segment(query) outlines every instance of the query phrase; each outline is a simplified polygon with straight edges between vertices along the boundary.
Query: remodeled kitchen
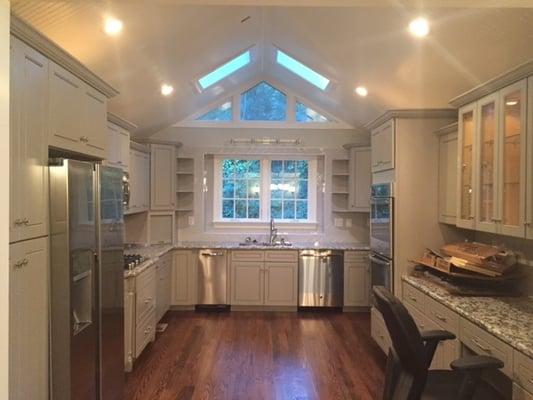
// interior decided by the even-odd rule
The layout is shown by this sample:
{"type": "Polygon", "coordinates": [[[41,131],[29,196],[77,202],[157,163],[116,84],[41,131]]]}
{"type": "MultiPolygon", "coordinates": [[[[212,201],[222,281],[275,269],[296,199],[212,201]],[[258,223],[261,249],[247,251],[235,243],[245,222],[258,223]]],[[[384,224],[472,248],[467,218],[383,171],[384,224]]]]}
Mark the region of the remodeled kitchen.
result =
{"type": "Polygon", "coordinates": [[[450,4],[444,1],[400,4],[335,1],[288,1],[283,4],[255,1],[89,1],[81,2],[14,0],[0,7],[10,26],[0,45],[8,58],[9,168],[9,250],[6,389],[0,397],[16,400],[273,399],[533,399],[533,49],[533,8],[523,4],[450,4]]]}

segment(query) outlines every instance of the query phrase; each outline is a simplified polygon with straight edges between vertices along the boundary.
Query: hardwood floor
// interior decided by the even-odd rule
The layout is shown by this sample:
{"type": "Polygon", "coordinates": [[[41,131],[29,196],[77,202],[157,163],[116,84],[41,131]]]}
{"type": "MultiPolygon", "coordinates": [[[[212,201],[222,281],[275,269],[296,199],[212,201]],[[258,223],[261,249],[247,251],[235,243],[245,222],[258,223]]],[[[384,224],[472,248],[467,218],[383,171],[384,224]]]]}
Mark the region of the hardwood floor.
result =
{"type": "Polygon", "coordinates": [[[298,313],[264,312],[169,312],[166,317],[169,326],[144,352],[127,378],[126,400],[245,399],[264,400],[269,399],[326,399],[380,399],[385,365],[385,356],[370,337],[370,318],[368,313],[346,313],[302,312],[298,313]]]}

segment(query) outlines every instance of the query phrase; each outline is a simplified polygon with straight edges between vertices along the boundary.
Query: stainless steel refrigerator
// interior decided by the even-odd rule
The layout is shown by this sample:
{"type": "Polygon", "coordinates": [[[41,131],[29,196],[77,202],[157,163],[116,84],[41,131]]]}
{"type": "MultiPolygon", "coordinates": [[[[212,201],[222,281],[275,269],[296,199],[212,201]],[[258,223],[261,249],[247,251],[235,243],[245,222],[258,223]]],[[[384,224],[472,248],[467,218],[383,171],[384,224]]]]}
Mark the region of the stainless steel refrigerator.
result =
{"type": "Polygon", "coordinates": [[[51,274],[51,353],[52,399],[57,400],[117,400],[123,398],[124,382],[124,329],[123,260],[123,213],[122,170],[86,162],[63,159],[51,159],[49,168],[50,192],[51,274]]]}

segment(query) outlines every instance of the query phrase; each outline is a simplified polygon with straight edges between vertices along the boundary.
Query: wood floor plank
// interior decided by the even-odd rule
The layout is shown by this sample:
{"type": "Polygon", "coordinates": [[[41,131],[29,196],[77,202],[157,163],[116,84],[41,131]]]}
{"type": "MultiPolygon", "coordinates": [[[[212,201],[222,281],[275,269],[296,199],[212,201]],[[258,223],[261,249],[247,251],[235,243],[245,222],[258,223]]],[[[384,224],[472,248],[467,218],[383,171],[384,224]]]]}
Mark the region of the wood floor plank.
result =
{"type": "Polygon", "coordinates": [[[262,400],[381,399],[385,364],[385,356],[370,337],[370,319],[368,313],[344,313],[304,312],[296,313],[258,312],[169,312],[165,318],[168,325],[166,331],[158,335],[157,340],[147,348],[136,362],[134,369],[127,377],[126,400],[262,400]]]}

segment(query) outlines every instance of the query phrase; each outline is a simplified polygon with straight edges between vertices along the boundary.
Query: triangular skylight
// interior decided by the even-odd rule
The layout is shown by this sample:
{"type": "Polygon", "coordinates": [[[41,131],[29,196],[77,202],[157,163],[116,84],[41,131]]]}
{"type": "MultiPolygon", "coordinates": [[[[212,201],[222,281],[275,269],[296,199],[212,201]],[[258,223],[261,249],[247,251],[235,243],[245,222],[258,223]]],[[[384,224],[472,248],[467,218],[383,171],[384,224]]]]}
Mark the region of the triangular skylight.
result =
{"type": "Polygon", "coordinates": [[[201,121],[232,121],[232,101],[228,101],[212,109],[206,113],[195,119],[201,121]]]}
{"type": "Polygon", "coordinates": [[[332,122],[329,118],[321,114],[313,109],[298,101],[297,100],[295,108],[295,120],[298,122],[332,122]]]}
{"type": "Polygon", "coordinates": [[[287,118],[287,98],[286,94],[277,89],[265,81],[263,81],[240,95],[240,116],[242,121],[285,121],[287,118]]]}
{"type": "Polygon", "coordinates": [[[241,54],[235,57],[226,63],[213,70],[213,71],[198,79],[198,83],[201,89],[203,90],[209,87],[232,74],[247,65],[251,63],[251,54],[249,49],[241,54]]]}

